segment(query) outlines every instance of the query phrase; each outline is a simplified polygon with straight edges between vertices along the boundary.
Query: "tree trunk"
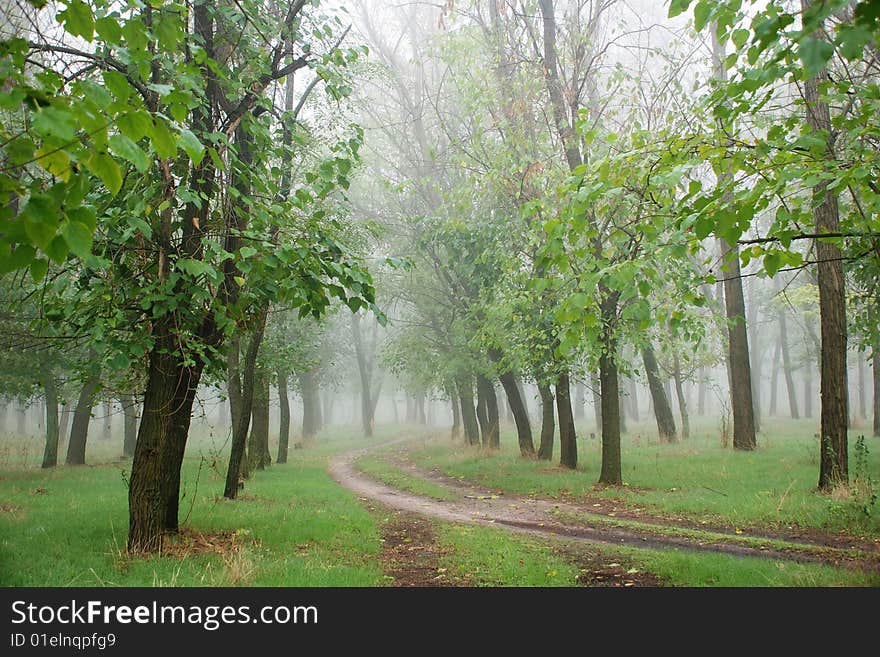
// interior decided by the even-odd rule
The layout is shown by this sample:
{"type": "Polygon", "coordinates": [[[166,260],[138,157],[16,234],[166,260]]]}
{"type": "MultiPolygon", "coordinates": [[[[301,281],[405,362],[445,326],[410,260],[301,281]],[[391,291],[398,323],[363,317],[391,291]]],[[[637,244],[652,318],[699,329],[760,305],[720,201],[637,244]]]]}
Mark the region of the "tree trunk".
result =
{"type": "Polygon", "coordinates": [[[265,329],[266,313],[261,313],[256,319],[250,341],[245,354],[243,373],[243,384],[240,384],[238,354],[240,344],[237,338],[230,346],[230,355],[228,359],[230,384],[230,402],[233,400],[232,391],[237,384],[241,385],[238,404],[230,403],[232,416],[234,420],[232,442],[224,489],[224,498],[235,499],[242,479],[248,476],[247,468],[250,459],[245,457],[247,443],[248,429],[251,422],[256,384],[256,362],[265,329]]]}
{"type": "Polygon", "coordinates": [[[749,300],[748,326],[751,386],[753,402],[753,410],[754,426],[756,434],[761,431],[761,392],[762,370],[762,349],[758,324],[759,314],[758,304],[754,297],[754,285],[749,285],[749,300]]]}
{"type": "MultiPolygon", "coordinates": [[[[642,349],[643,361],[651,395],[660,440],[664,442],[675,442],[677,438],[674,417],[660,376],[658,364],[652,346],[649,344],[642,349]]],[[[615,386],[617,383],[617,376],[615,367],[615,386]]]]}
{"type": "Polygon", "coordinates": [[[459,400],[455,394],[450,394],[450,403],[452,407],[453,423],[451,431],[451,438],[454,443],[462,436],[462,426],[460,406],[459,400]]]}
{"type": "Polygon", "coordinates": [[[542,418],[540,441],[537,457],[541,460],[551,460],[552,458],[555,428],[554,407],[554,397],[550,386],[546,384],[538,383],[538,389],[541,400],[542,418]]]}
{"type": "Polygon", "coordinates": [[[290,423],[290,408],[288,392],[288,375],[286,371],[280,370],[277,373],[277,385],[279,400],[280,414],[278,452],[276,460],[278,464],[283,464],[287,462],[289,445],[290,423]]]}
{"type": "Polygon", "coordinates": [[[155,552],[161,549],[165,530],[176,530],[179,499],[180,472],[191,416],[192,406],[201,375],[203,365],[197,362],[194,366],[184,360],[179,352],[175,337],[168,327],[157,324],[154,328],[157,338],[155,345],[149,356],[149,368],[141,421],[138,432],[129,487],[129,526],[128,549],[133,552],[155,552]]]}
{"type": "Polygon", "coordinates": [[[306,370],[299,375],[300,384],[303,407],[302,434],[304,441],[311,440],[316,436],[318,430],[317,405],[317,390],[314,371],[310,370],[306,370]]]}
{"type": "Polygon", "coordinates": [[[112,402],[109,400],[105,400],[102,405],[103,409],[102,428],[102,438],[105,440],[110,440],[112,436],[112,402]]]}
{"type": "Polygon", "coordinates": [[[799,419],[800,415],[798,410],[797,397],[793,374],[793,370],[788,346],[787,323],[785,310],[781,310],[779,316],[779,333],[783,370],[790,410],[790,415],[792,419],[799,419]]]}
{"type": "MultiPolygon", "coordinates": [[[[728,332],[728,346],[727,363],[733,421],[733,447],[738,450],[754,450],[756,445],[754,405],[748,339],[738,244],[731,244],[719,237],[718,242],[721,249],[725,310],[728,332]]],[[[725,59],[724,49],[713,28],[712,33],[712,50],[714,76],[720,81],[726,80],[726,70],[723,63],[725,59]]],[[[729,173],[722,173],[720,177],[726,180],[730,177],[729,173]]]]}
{"type": "Polygon", "coordinates": [[[556,401],[560,440],[560,465],[573,469],[577,467],[578,456],[577,451],[576,432],[570,397],[570,380],[568,372],[564,371],[558,376],[556,384],[556,401]]]}
{"type": "Polygon", "coordinates": [[[674,370],[673,375],[681,420],[682,432],[682,439],[687,440],[689,436],[690,427],[687,406],[687,401],[684,392],[679,358],[677,354],[674,357],[674,370]]]}
{"type": "Polygon", "coordinates": [[[599,376],[595,373],[591,373],[591,384],[593,395],[593,406],[596,431],[601,435],[603,425],[602,420],[601,387],[601,376],[599,376]]]}
{"type": "Polygon", "coordinates": [[[63,444],[63,442],[68,435],[68,431],[73,411],[73,404],[69,401],[65,402],[62,402],[60,423],[59,430],[59,445],[63,444]]]}
{"type": "Polygon", "coordinates": [[[521,456],[527,458],[534,458],[535,452],[528,413],[516,382],[516,378],[512,372],[508,371],[501,375],[499,379],[505,392],[510,407],[513,414],[518,436],[518,440],[521,456]]]}
{"type": "Polygon", "coordinates": [[[626,399],[624,391],[624,384],[620,381],[620,377],[618,374],[618,383],[619,401],[618,405],[620,416],[620,431],[622,435],[628,433],[627,422],[626,399]]]}
{"type": "Polygon", "coordinates": [[[578,380],[576,383],[576,387],[574,411],[576,421],[584,418],[585,388],[585,387],[582,381],[578,380]]]}
{"type": "Polygon", "coordinates": [[[49,374],[44,377],[43,384],[45,395],[46,421],[46,440],[42,464],[42,468],[50,468],[57,466],[58,454],[59,424],[58,411],[58,388],[57,383],[53,375],[49,374]]]}
{"type": "Polygon", "coordinates": [[[422,425],[427,425],[427,418],[425,410],[425,392],[420,392],[415,395],[415,402],[417,418],[418,423],[422,425]]]}
{"type": "Polygon", "coordinates": [[[867,418],[866,409],[866,382],[864,361],[865,359],[862,352],[856,353],[857,359],[858,393],[858,418],[863,419],[867,418]]]}
{"type": "Polygon", "coordinates": [[[258,367],[255,373],[255,387],[253,400],[251,430],[248,445],[248,452],[249,468],[251,472],[255,470],[263,470],[272,463],[268,445],[269,429],[269,382],[264,369],[258,367]]]}
{"type": "Polygon", "coordinates": [[[805,366],[804,391],[804,418],[812,418],[812,371],[808,364],[805,366]]]}
{"type": "Polygon", "coordinates": [[[629,378],[630,390],[630,407],[633,419],[636,423],[640,421],[638,391],[636,382],[634,378],[629,378]]]}
{"type": "Polygon", "coordinates": [[[780,367],[781,353],[781,341],[777,339],[771,363],[770,399],[769,404],[768,415],[773,416],[777,416],[778,384],[778,376],[780,367]]]}
{"type": "Polygon", "coordinates": [[[359,375],[360,379],[362,424],[364,436],[369,437],[373,435],[374,422],[372,414],[373,406],[371,395],[371,384],[372,372],[368,364],[360,328],[360,316],[356,313],[351,314],[351,330],[355,347],[359,375]]]}
{"type": "Polygon", "coordinates": [[[488,450],[489,440],[489,422],[486,407],[487,403],[485,397],[485,392],[478,376],[477,383],[477,395],[476,414],[480,432],[480,441],[484,450],[488,450]]]}
{"type": "Polygon", "coordinates": [[[233,446],[235,442],[234,438],[236,429],[238,428],[243,406],[243,396],[241,380],[240,362],[241,338],[237,335],[230,340],[229,349],[227,356],[227,389],[230,414],[233,432],[233,446]]]}
{"type": "Polygon", "coordinates": [[[606,328],[603,337],[603,349],[600,356],[599,381],[601,388],[602,444],[602,462],[599,482],[611,485],[622,485],[621,460],[621,445],[618,368],[615,360],[616,348],[616,342],[610,332],[611,328],[606,328]]]}
{"type": "Polygon", "coordinates": [[[500,420],[497,396],[493,382],[483,375],[478,375],[477,382],[479,396],[485,400],[485,408],[487,425],[488,439],[483,445],[491,450],[495,450],[500,449],[500,420]]]}
{"type": "MultiPolygon", "coordinates": [[[[840,248],[834,243],[816,240],[820,319],[820,396],[821,400],[819,489],[827,490],[839,483],[848,481],[848,457],[847,436],[848,414],[848,385],[846,368],[847,330],[844,280],[840,248]]],[[[835,156],[829,108],[820,95],[819,86],[828,77],[825,68],[804,81],[807,123],[814,132],[823,135],[826,140],[828,156],[833,160],[835,156]]],[[[837,194],[829,189],[827,181],[821,181],[813,190],[813,216],[817,233],[839,233],[840,227],[837,194]]],[[[813,6],[815,0],[802,0],[802,7],[805,13],[813,6]]],[[[815,36],[822,40],[823,27],[821,23],[815,36]]]]}
{"type": "Polygon", "coordinates": [[[480,445],[480,438],[477,415],[476,415],[473,396],[473,387],[470,375],[460,375],[457,380],[457,385],[460,402],[465,436],[467,444],[472,445],[480,445]]]}
{"type": "Polygon", "coordinates": [[[706,376],[704,368],[700,368],[698,374],[698,405],[697,412],[699,416],[704,416],[706,413],[706,391],[707,387],[706,380],[706,376]]]}
{"type": "Polygon", "coordinates": [[[873,389],[873,435],[880,438],[880,350],[876,344],[872,349],[872,367],[873,389]]]}
{"type": "Polygon", "coordinates": [[[133,394],[128,393],[123,395],[120,400],[124,416],[124,427],[123,456],[127,458],[134,457],[137,435],[137,397],[133,394]]]}
{"type": "Polygon", "coordinates": [[[88,377],[80,393],[73,416],[66,460],[66,465],[85,465],[85,455],[89,424],[94,401],[94,397],[100,383],[100,375],[94,374],[88,377]]]}

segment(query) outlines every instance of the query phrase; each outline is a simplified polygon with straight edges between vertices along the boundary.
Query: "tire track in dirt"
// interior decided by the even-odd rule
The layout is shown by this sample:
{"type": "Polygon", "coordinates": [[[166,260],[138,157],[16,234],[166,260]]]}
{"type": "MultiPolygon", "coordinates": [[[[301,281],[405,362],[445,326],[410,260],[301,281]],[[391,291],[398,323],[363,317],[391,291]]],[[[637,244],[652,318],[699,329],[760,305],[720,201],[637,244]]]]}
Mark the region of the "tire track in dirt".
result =
{"type": "MultiPolygon", "coordinates": [[[[681,536],[663,535],[638,529],[607,526],[599,527],[559,520],[553,515],[568,504],[559,501],[494,494],[457,480],[449,480],[444,475],[422,476],[462,494],[458,499],[441,501],[393,488],[357,470],[355,463],[360,457],[378,449],[405,442],[404,438],[337,455],[331,458],[328,469],[331,476],[341,485],[357,494],[360,498],[377,502],[393,509],[424,515],[447,522],[499,527],[533,536],[561,538],[589,544],[604,544],[640,548],[719,553],[740,557],[753,557],[854,568],[880,572],[880,558],[858,559],[839,553],[830,546],[828,551],[817,553],[815,544],[791,542],[785,549],[768,546],[754,546],[681,536]]],[[[737,537],[761,540],[768,537],[743,534],[737,537]]],[[[419,469],[412,465],[405,470],[418,477],[419,469]]]]}

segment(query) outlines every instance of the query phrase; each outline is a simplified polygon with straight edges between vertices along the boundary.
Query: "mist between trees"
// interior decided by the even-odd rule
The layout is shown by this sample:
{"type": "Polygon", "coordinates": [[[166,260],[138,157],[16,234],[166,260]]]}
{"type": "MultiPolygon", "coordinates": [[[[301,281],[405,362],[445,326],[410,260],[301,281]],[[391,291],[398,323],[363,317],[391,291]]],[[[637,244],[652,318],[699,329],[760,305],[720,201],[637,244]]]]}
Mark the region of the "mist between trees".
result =
{"type": "Polygon", "coordinates": [[[654,418],[659,441],[686,441],[692,416],[715,417],[719,442],[739,451],[759,450],[766,417],[814,418],[820,459],[819,490],[847,484],[848,429],[878,436],[878,268],[880,264],[878,13],[874,2],[619,1],[487,0],[433,4],[374,2],[335,3],[34,1],[4,4],[0,56],[0,192],[7,198],[0,213],[1,428],[7,436],[6,459],[51,467],[111,456],[130,458],[128,549],[155,552],[179,525],[180,469],[188,447],[208,451],[226,467],[224,495],[233,500],[252,474],[315,444],[325,425],[346,423],[369,439],[377,422],[449,426],[452,440],[498,450],[502,424],[514,426],[520,455],[577,468],[577,440],[601,441],[601,483],[621,485],[621,448],[629,423],[654,418]]]}

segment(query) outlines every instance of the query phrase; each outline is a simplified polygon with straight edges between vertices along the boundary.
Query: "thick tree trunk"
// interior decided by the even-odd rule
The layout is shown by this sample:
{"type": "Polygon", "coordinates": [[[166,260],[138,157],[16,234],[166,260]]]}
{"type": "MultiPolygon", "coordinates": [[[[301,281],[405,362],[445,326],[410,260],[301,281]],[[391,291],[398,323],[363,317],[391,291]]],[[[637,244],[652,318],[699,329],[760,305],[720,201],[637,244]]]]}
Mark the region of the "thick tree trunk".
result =
{"type": "Polygon", "coordinates": [[[255,387],[253,400],[251,430],[248,445],[248,456],[250,471],[263,470],[271,463],[268,440],[269,436],[269,382],[265,371],[261,368],[257,368],[255,375],[255,387]]]}
{"type": "Polygon", "coordinates": [[[792,419],[799,419],[800,415],[798,410],[797,397],[793,374],[793,370],[788,345],[787,320],[785,311],[781,310],[779,316],[779,333],[783,370],[790,410],[790,415],[792,419]]]}
{"type": "Polygon", "coordinates": [[[493,450],[500,449],[500,421],[498,403],[494,385],[488,378],[482,375],[478,375],[477,383],[479,396],[485,400],[487,439],[484,443],[484,447],[493,450]]]}
{"type": "Polygon", "coordinates": [[[615,361],[616,343],[610,334],[603,336],[604,346],[600,359],[599,381],[601,386],[602,444],[602,462],[599,482],[611,485],[622,485],[621,458],[621,445],[618,368],[615,361]]]}
{"type": "Polygon", "coordinates": [[[551,460],[553,453],[553,446],[555,429],[554,406],[554,397],[550,386],[546,384],[538,383],[538,389],[541,400],[542,418],[540,441],[537,457],[542,460],[551,460]]]}
{"type": "Polygon", "coordinates": [[[534,458],[535,452],[528,412],[523,398],[517,385],[516,378],[512,372],[506,371],[499,378],[513,414],[518,436],[518,440],[521,456],[527,458],[534,458]]]}
{"type": "Polygon", "coordinates": [[[304,441],[312,440],[317,434],[318,430],[317,393],[317,389],[314,372],[311,370],[306,370],[299,375],[301,393],[303,405],[302,436],[304,441]]]}
{"type": "Polygon", "coordinates": [[[686,440],[689,438],[690,426],[686,398],[684,394],[682,377],[679,358],[677,353],[674,358],[674,368],[673,375],[681,420],[682,431],[681,433],[682,439],[686,440]]]}
{"type": "Polygon", "coordinates": [[[124,426],[123,457],[130,458],[134,457],[137,437],[137,426],[138,412],[137,399],[135,395],[126,393],[122,396],[120,400],[124,416],[124,426]]]}
{"type": "Polygon", "coordinates": [[[461,407],[463,425],[466,442],[470,445],[480,445],[480,436],[477,416],[476,414],[473,395],[473,384],[470,375],[460,375],[457,379],[457,386],[461,407]]]}
{"type": "Polygon", "coordinates": [[[42,468],[50,468],[57,466],[58,456],[59,424],[58,412],[59,410],[58,397],[58,388],[57,383],[53,375],[50,374],[44,377],[43,384],[45,395],[46,419],[46,440],[42,464],[42,468]]]}
{"type": "Polygon", "coordinates": [[[63,443],[63,442],[68,435],[68,431],[72,415],[73,415],[73,404],[69,401],[65,402],[62,402],[60,423],[59,430],[59,452],[63,443]]]}
{"type": "MultiPolygon", "coordinates": [[[[846,366],[847,329],[844,280],[840,248],[834,243],[818,240],[815,245],[818,264],[818,278],[820,321],[820,396],[821,400],[819,489],[826,490],[848,481],[848,454],[847,437],[848,415],[848,386],[846,366]]],[[[834,146],[829,108],[820,95],[819,85],[828,77],[824,69],[804,81],[807,123],[813,131],[826,137],[828,157],[835,159],[834,146]]],[[[813,216],[817,233],[839,233],[840,227],[837,193],[828,188],[828,181],[821,181],[813,190],[813,216]]],[[[814,0],[802,0],[802,7],[805,13],[815,4],[814,0]]],[[[816,34],[817,38],[824,38],[821,23],[816,34]]]]}
{"type": "MultiPolygon", "coordinates": [[[[663,383],[660,379],[659,369],[653,347],[649,344],[642,349],[643,361],[651,395],[660,440],[664,442],[675,442],[677,438],[674,418],[663,383]]],[[[617,376],[615,367],[615,386],[617,383],[617,376]]]]}
{"type": "Polygon", "coordinates": [[[161,550],[164,531],[176,529],[179,497],[180,471],[195,394],[201,375],[201,365],[190,366],[182,360],[174,336],[164,327],[156,326],[157,341],[149,357],[149,368],[141,422],[139,428],[129,485],[129,526],[128,549],[133,552],[154,552],[161,550]]]}
{"type": "Polygon", "coordinates": [[[570,380],[568,372],[563,372],[558,376],[556,384],[556,401],[560,440],[560,465],[573,469],[577,467],[578,456],[577,451],[576,430],[571,406],[570,389],[570,380]]]}
{"type": "Polygon", "coordinates": [[[288,373],[280,369],[277,373],[277,386],[279,399],[280,413],[279,431],[278,452],[276,461],[279,464],[287,463],[288,455],[290,428],[290,406],[288,392],[288,373]]]}
{"type": "Polygon", "coordinates": [[[94,401],[94,397],[100,383],[100,375],[91,375],[86,381],[81,391],[74,411],[66,459],[66,465],[84,465],[89,424],[94,401]]]}

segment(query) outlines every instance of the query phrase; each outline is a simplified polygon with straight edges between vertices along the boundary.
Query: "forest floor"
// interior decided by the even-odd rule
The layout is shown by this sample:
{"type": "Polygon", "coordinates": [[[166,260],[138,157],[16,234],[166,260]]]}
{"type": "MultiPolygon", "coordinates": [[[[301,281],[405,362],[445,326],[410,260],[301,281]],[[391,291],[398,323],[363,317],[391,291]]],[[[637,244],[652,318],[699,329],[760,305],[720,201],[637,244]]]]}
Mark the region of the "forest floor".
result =
{"type": "Polygon", "coordinates": [[[448,580],[436,567],[436,541],[425,518],[447,522],[497,527],[542,538],[564,539],[564,550],[590,582],[626,582],[626,586],[659,584],[650,573],[630,573],[615,562],[610,569],[603,559],[596,559],[593,547],[600,543],[620,547],[710,553],[855,569],[875,574],[880,573],[880,539],[844,535],[813,528],[742,530],[648,510],[623,500],[594,495],[579,495],[557,500],[537,495],[519,495],[483,488],[478,483],[449,477],[438,469],[425,470],[412,462],[407,441],[394,441],[343,453],[330,458],[329,472],[336,481],[357,494],[363,503],[377,504],[396,513],[393,524],[386,523],[384,558],[387,572],[401,585],[468,585],[467,581],[448,580]],[[375,463],[366,474],[358,462],[383,459],[395,476],[376,474],[375,463]]]}

